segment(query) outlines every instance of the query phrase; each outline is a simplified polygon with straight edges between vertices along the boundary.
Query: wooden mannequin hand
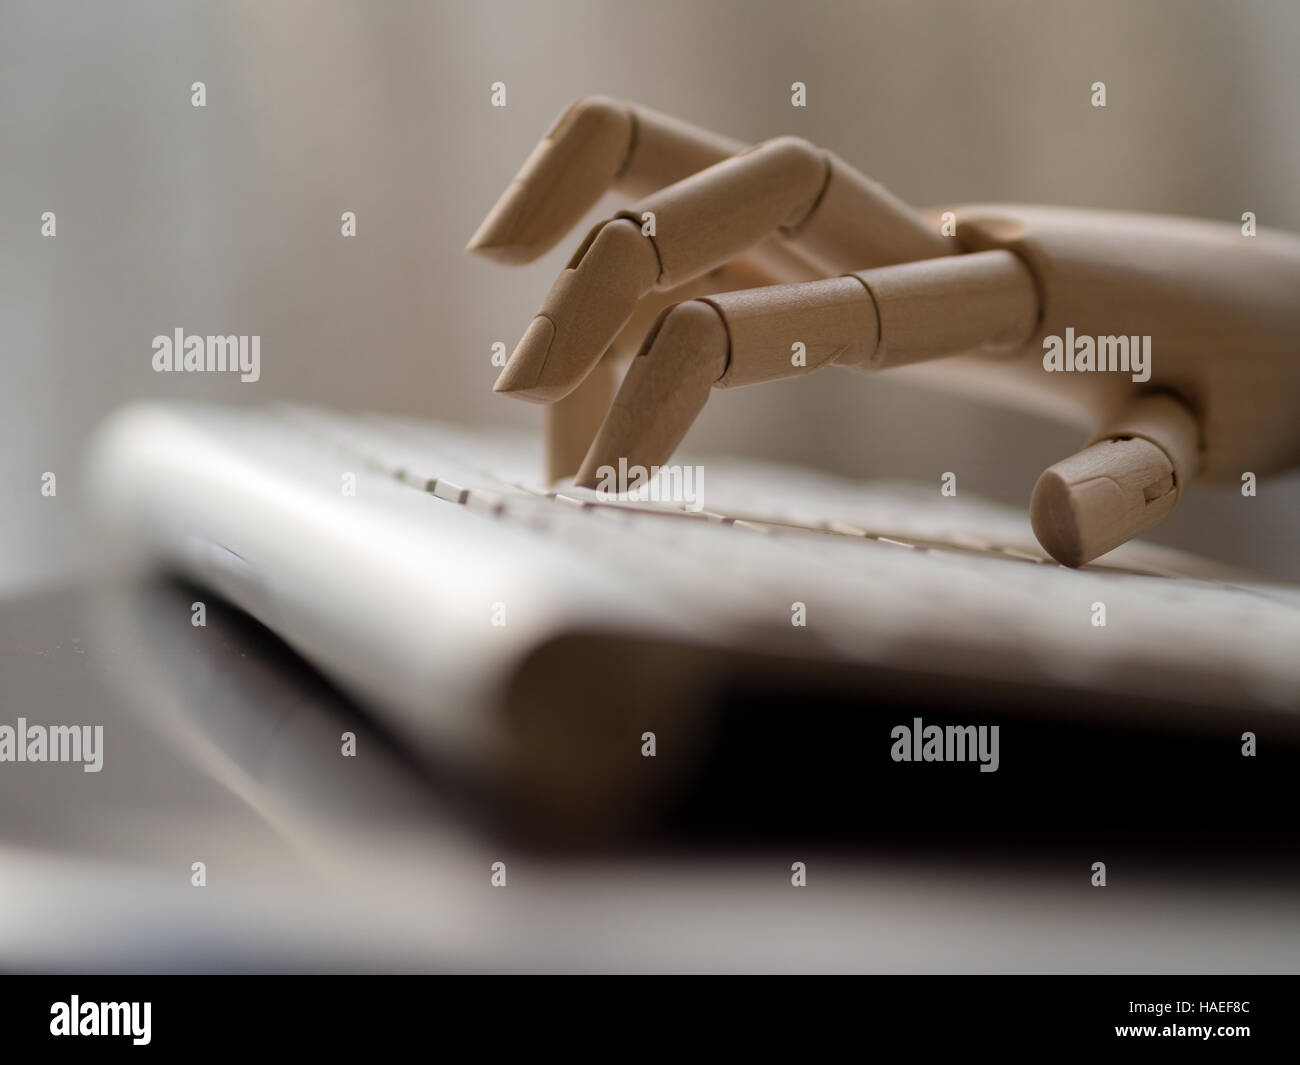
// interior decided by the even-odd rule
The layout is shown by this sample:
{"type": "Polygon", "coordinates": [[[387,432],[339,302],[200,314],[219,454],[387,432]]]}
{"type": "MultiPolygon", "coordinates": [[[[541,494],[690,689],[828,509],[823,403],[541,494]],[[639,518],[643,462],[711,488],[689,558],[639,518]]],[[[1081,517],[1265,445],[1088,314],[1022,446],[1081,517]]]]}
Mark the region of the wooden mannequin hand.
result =
{"type": "Polygon", "coordinates": [[[500,376],[495,390],[555,406],[550,426],[552,476],[577,475],[578,484],[594,485],[601,466],[665,464],[704,405],[710,389],[751,384],[842,366],[870,371],[945,360],[923,371],[933,381],[1077,422],[1092,434],[1087,448],[1044,472],[1030,502],[1034,530],[1046,550],[1063,563],[1080,566],[1168,517],[1192,479],[1230,481],[1300,465],[1300,238],[1161,216],[1021,206],[976,206],[923,215],[830,154],[792,137],[747,148],[633,104],[589,97],[572,105],[548,133],[470,242],[469,249],[510,264],[528,262],[552,247],[609,187],[642,199],[591,231],[561,275],[500,376]],[[608,352],[645,337],[611,406],[608,352]]]}

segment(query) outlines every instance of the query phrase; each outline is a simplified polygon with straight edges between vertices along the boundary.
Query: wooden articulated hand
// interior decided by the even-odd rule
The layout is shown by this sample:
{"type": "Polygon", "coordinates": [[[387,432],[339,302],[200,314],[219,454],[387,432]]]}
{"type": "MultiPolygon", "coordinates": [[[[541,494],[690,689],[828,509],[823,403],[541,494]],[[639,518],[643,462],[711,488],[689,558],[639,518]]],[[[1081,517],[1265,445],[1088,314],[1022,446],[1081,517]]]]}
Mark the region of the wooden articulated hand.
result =
{"type": "Polygon", "coordinates": [[[1091,434],[1084,450],[1046,469],[1032,492],[1031,521],[1043,548],[1066,565],[1082,565],[1169,517],[1192,480],[1231,482],[1300,465],[1300,238],[1172,217],[1044,207],[972,206],[927,213],[914,210],[831,153],[786,136],[750,148],[633,104],[594,97],[574,103],[544,138],[472,239],[469,249],[511,265],[529,262],[550,249],[610,188],[639,201],[591,230],[555,283],[497,381],[495,391],[554,406],[548,427],[551,473],[592,487],[602,466],[666,464],[713,389],[755,384],[841,366],[867,371],[913,366],[932,382],[1066,418],[1091,434]],[[643,338],[615,397],[608,355],[643,338]]]}

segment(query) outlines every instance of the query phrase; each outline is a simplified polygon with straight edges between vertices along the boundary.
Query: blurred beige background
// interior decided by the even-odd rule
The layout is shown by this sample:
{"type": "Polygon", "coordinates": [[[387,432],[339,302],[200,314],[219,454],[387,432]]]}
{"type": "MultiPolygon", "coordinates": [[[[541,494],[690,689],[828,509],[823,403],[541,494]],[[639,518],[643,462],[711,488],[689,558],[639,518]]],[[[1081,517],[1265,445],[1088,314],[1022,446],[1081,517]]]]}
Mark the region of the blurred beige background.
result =
{"type": "MultiPolygon", "coordinates": [[[[630,98],[751,142],[789,131],[828,146],[917,205],[996,200],[1128,208],[1234,220],[1252,209],[1261,223],[1300,231],[1300,5],[1287,2],[981,2],[797,3],[792,0],[502,0],[467,2],[0,3],[0,338],[6,386],[1,396],[0,592],[55,577],[88,555],[78,514],[77,456],[96,420],[131,397],[177,395],[251,403],[283,398],[501,424],[540,425],[540,410],[492,395],[491,342],[515,344],[570,247],[513,272],[468,257],[462,245],[540,136],[570,99],[595,92],[630,98]],[[196,332],[262,335],[261,383],[151,372],[151,338],[179,327],[196,332]],[[793,80],[808,84],[809,107],[792,109],[788,93],[793,80]],[[59,473],[59,496],[40,498],[43,471],[59,473]],[[358,213],[358,238],[340,237],[342,211],[358,213]],[[489,85],[507,83],[508,107],[489,107],[489,85]],[[1106,81],[1108,107],[1089,106],[1089,85],[1106,81]],[[57,212],[58,238],[40,236],[40,215],[57,212]],[[191,82],[206,82],[208,107],[190,106],[191,82]]],[[[815,464],[853,475],[935,479],[956,469],[960,489],[1023,505],[1038,473],[1081,443],[1073,430],[883,379],[837,372],[715,396],[690,439],[691,446],[815,464]]],[[[1253,501],[1233,491],[1194,495],[1156,539],[1300,581],[1300,474],[1265,483],[1253,501]]]]}

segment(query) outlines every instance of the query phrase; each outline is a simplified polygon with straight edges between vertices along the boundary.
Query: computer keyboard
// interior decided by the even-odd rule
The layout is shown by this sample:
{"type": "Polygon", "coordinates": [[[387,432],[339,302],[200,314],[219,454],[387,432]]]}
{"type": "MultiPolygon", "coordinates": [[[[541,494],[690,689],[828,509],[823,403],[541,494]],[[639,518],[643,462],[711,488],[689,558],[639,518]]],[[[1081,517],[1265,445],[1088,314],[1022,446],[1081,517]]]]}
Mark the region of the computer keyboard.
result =
{"type": "MultiPolygon", "coordinates": [[[[1096,713],[1121,714],[1143,699],[1164,716],[1207,707],[1300,732],[1300,592],[1243,576],[1175,551],[1133,541],[1080,571],[1060,567],[1040,551],[1024,511],[924,486],[852,481],[799,469],[728,459],[707,459],[702,505],[623,501],[541,478],[541,444],[526,434],[287,406],[256,410],[180,404],[143,404],[116,415],[92,447],[101,515],[133,547],[217,591],[267,625],[334,681],[379,712],[415,749],[465,764],[530,766],[501,707],[511,700],[577,744],[596,720],[575,708],[583,698],[611,708],[629,693],[584,684],[583,643],[692,647],[719,664],[733,654],[946,679],[954,692],[999,682],[1086,695],[1096,713]],[[578,656],[562,669],[529,669],[558,642],[578,656]],[[543,674],[558,690],[534,698],[525,689],[543,674]]],[[[561,751],[559,765],[596,764],[597,757],[561,751]]],[[[634,686],[680,679],[661,675],[627,681],[634,686]]],[[[634,650],[627,663],[650,660],[634,650]]]]}

